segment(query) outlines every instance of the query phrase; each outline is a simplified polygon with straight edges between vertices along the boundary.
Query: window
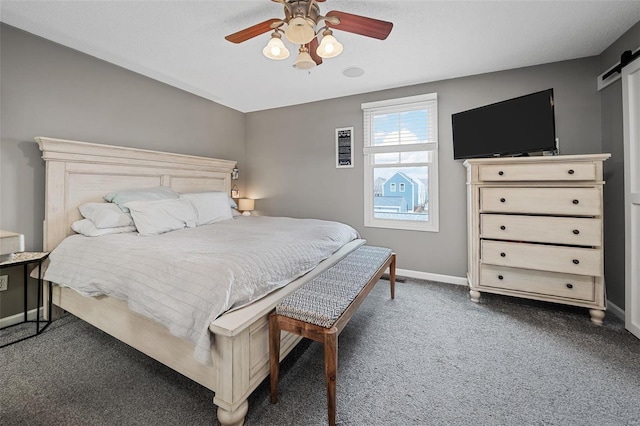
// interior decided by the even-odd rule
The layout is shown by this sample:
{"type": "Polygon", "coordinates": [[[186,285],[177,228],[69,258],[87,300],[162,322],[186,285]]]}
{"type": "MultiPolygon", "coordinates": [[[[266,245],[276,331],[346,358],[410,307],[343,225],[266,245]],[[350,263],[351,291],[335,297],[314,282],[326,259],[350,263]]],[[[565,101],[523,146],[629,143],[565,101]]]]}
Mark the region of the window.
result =
{"type": "Polygon", "coordinates": [[[439,228],[438,219],[438,140],[437,93],[362,104],[364,116],[365,213],[365,226],[438,232],[439,228]]]}

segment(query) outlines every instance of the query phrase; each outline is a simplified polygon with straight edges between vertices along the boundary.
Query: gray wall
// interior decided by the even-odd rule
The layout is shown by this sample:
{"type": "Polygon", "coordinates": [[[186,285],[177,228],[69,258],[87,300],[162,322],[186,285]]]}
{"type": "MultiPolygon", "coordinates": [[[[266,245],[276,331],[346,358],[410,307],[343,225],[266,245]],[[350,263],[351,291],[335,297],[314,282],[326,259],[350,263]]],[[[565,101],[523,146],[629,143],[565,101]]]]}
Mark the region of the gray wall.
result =
{"type": "MultiPolygon", "coordinates": [[[[25,233],[29,251],[42,248],[41,228],[44,205],[44,164],[33,138],[39,135],[239,160],[241,172],[240,188],[243,196],[257,197],[256,208],[263,214],[330,219],[349,223],[373,244],[389,245],[399,253],[399,268],[463,277],[466,272],[466,211],[464,166],[452,158],[450,114],[463,110],[550,87],[555,88],[557,128],[562,154],[611,152],[614,157],[605,163],[605,249],[608,298],[622,308],[624,302],[623,248],[621,241],[623,219],[621,87],[619,81],[598,94],[594,78],[619,59],[620,52],[640,46],[640,22],[598,57],[594,57],[413,86],[290,107],[252,113],[246,115],[0,23],[0,228],[25,233]],[[439,93],[440,177],[440,233],[363,228],[362,116],[360,103],[433,92],[439,93]],[[334,129],[345,126],[355,126],[356,158],[354,169],[335,169],[334,129]]],[[[0,304],[0,318],[8,314],[6,307],[14,301],[5,291],[0,304]]],[[[20,278],[16,271],[9,271],[11,283],[20,278]]]]}
{"type": "MultiPolygon", "coordinates": [[[[625,290],[624,203],[624,169],[622,91],[622,84],[620,79],[605,88],[601,91],[602,119],[602,152],[609,152],[613,155],[605,164],[605,176],[606,184],[604,196],[605,200],[605,269],[607,292],[608,299],[623,310],[625,306],[625,290]]],[[[634,51],[640,47],[640,21],[600,55],[600,74],[620,61],[620,55],[627,50],[634,51]]]]}
{"type": "Polygon", "coordinates": [[[247,114],[246,123],[246,141],[249,196],[257,198],[256,207],[263,214],[338,220],[352,225],[372,244],[387,245],[398,252],[398,268],[462,277],[466,276],[466,201],[465,169],[461,161],[453,160],[451,122],[451,114],[486,104],[548,88],[554,88],[556,104],[556,126],[562,154],[602,153],[600,97],[594,81],[601,65],[597,57],[581,59],[449,80],[247,114]],[[362,118],[361,103],[434,92],[438,93],[439,105],[439,139],[440,229],[438,233],[367,228],[363,226],[363,195],[362,118]],[[344,126],[355,126],[355,167],[351,169],[335,169],[334,130],[344,126]]]}
{"type": "MultiPolygon", "coordinates": [[[[28,250],[42,250],[42,224],[44,217],[44,194],[45,166],[33,137],[44,136],[237,160],[241,171],[245,163],[244,114],[92,57],[1,23],[0,32],[1,101],[0,108],[0,229],[24,233],[28,250]]],[[[0,305],[0,318],[22,310],[12,295],[21,279],[17,271],[11,271],[9,291],[3,292],[0,305]]]]}

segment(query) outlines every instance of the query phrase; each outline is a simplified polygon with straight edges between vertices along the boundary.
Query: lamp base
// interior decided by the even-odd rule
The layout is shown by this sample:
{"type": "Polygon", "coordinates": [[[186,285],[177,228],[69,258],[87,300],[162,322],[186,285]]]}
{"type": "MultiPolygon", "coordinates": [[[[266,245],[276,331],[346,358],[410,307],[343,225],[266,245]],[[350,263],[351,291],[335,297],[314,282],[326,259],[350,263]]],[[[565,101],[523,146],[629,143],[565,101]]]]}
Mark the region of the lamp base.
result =
{"type": "Polygon", "coordinates": [[[251,212],[249,211],[245,211],[241,214],[244,216],[250,216],[251,214],[251,212]]]}

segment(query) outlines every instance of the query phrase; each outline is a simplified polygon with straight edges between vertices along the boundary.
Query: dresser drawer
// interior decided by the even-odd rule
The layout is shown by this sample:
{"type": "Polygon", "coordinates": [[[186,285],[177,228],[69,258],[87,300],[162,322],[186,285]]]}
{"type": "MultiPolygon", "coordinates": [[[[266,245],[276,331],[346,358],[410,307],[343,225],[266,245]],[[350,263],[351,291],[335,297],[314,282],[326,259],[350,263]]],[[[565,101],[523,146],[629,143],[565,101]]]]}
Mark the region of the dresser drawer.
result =
{"type": "Polygon", "coordinates": [[[536,242],[598,247],[602,246],[602,220],[597,218],[585,218],[517,215],[487,214],[480,214],[480,237],[483,238],[516,241],[536,242]]]}
{"type": "Polygon", "coordinates": [[[523,243],[486,240],[481,240],[481,263],[495,265],[558,272],[581,275],[602,276],[602,266],[601,249],[596,249],[523,243]]]}
{"type": "Polygon", "coordinates": [[[536,164],[513,164],[491,165],[480,165],[478,172],[480,181],[588,181],[593,181],[597,180],[596,164],[592,162],[582,162],[578,163],[564,162],[556,162],[558,163],[536,164]]]}
{"type": "Polygon", "coordinates": [[[481,265],[480,274],[480,286],[542,295],[559,297],[584,301],[595,301],[595,282],[593,277],[539,271],[504,267],[489,265],[481,265]]]}
{"type": "Polygon", "coordinates": [[[596,216],[601,214],[601,194],[599,188],[592,187],[566,188],[538,188],[490,187],[480,188],[480,212],[541,214],[551,214],[573,216],[596,216]]]}

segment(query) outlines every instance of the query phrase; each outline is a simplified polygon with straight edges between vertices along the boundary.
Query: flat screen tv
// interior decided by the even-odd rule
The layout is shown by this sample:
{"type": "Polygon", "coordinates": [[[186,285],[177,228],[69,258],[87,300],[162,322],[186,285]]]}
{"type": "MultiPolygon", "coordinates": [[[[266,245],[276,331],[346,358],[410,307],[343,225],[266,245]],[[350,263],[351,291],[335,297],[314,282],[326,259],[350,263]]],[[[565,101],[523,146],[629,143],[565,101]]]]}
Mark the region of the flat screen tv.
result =
{"type": "Polygon", "coordinates": [[[554,104],[553,89],[541,91],[462,112],[452,114],[453,140],[454,159],[516,155],[527,155],[532,152],[549,151],[556,151],[554,104]]]}

